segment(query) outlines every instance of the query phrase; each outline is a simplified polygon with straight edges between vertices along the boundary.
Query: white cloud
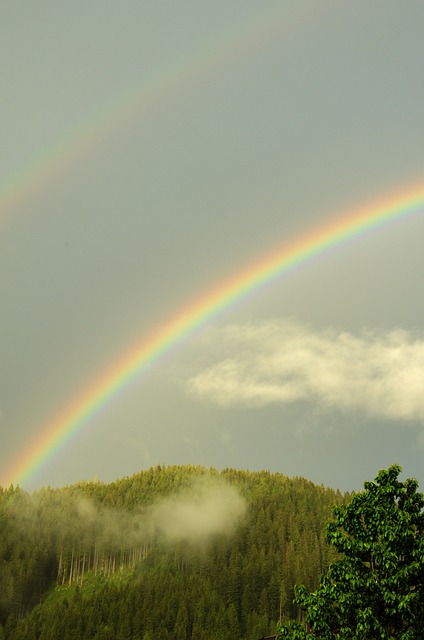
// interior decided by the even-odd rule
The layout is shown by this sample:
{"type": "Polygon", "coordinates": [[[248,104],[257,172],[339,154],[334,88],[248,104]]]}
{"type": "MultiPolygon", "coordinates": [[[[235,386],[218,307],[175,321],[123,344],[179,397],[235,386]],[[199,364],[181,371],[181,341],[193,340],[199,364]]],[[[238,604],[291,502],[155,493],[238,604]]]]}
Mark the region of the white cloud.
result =
{"type": "Polygon", "coordinates": [[[345,411],[361,410],[372,416],[409,420],[424,420],[424,340],[414,339],[407,331],[399,330],[383,333],[365,332],[358,336],[333,330],[315,331],[291,321],[263,323],[257,326],[247,325],[231,326],[209,335],[210,345],[215,353],[215,364],[205,367],[188,380],[187,386],[190,393],[223,406],[239,405],[262,406],[273,403],[285,404],[300,401],[312,402],[328,408],[332,407],[345,411]],[[217,362],[216,354],[226,354],[217,362]]]}
{"type": "Polygon", "coordinates": [[[245,501],[234,487],[221,481],[206,478],[197,482],[188,492],[179,494],[166,499],[153,507],[150,516],[156,527],[160,529],[168,540],[173,541],[184,539],[193,542],[204,542],[211,536],[218,534],[230,534],[243,516],[246,509],[245,501]]]}

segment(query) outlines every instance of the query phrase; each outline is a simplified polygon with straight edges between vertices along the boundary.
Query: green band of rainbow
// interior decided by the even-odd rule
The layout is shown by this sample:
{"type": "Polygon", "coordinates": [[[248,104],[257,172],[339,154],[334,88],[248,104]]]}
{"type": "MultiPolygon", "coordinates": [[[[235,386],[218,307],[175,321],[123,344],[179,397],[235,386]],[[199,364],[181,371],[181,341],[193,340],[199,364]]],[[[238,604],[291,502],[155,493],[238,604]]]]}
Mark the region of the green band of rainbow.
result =
{"type": "Polygon", "coordinates": [[[247,268],[210,291],[144,338],[89,386],[46,426],[40,430],[34,439],[12,463],[3,475],[3,484],[24,483],[76,433],[89,423],[106,403],[123,391],[133,379],[147,369],[149,365],[221,311],[276,277],[280,277],[298,265],[308,262],[318,255],[347,241],[395,220],[424,210],[424,186],[421,185],[349,213],[294,240],[260,261],[254,262],[247,268]]]}

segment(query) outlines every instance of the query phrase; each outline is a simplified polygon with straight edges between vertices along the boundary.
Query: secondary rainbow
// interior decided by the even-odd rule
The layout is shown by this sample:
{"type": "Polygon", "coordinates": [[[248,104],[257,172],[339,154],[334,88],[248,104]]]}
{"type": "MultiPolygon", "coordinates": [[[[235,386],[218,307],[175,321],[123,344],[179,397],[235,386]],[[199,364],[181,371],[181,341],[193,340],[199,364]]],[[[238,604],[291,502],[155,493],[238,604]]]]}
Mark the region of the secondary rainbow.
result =
{"type": "Polygon", "coordinates": [[[272,280],[281,277],[298,266],[329,250],[390,222],[414,214],[424,213],[424,186],[420,185],[348,213],[290,241],[271,254],[255,262],[194,301],[144,338],[119,360],[115,362],[79,395],[72,400],[67,407],[46,426],[40,430],[36,437],[12,463],[3,475],[2,484],[6,486],[11,483],[24,483],[75,434],[90,423],[105,405],[128,387],[129,383],[144,372],[152,362],[156,361],[207,321],[215,317],[218,313],[272,280]]]}
{"type": "Polygon", "coordinates": [[[253,54],[262,44],[311,22],[325,14],[326,7],[332,2],[304,7],[302,3],[292,2],[277,3],[270,9],[266,3],[245,14],[236,22],[231,23],[221,32],[214,33],[197,47],[176,59],[172,59],[161,67],[152,68],[139,82],[89,114],[78,123],[64,131],[59,137],[38,150],[34,157],[0,183],[0,222],[49,188],[64,181],[73,167],[87,167],[90,157],[103,147],[110,145],[116,136],[121,136],[154,115],[161,106],[169,106],[175,98],[213,70],[224,70],[233,62],[253,54]]]}

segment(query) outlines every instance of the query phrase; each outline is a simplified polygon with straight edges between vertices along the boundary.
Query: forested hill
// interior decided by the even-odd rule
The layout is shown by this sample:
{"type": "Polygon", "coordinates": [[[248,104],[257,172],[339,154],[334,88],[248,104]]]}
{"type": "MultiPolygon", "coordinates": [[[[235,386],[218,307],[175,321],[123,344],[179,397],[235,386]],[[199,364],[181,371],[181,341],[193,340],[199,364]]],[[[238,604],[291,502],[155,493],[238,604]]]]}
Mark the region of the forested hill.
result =
{"type": "Polygon", "coordinates": [[[325,539],[325,526],[332,514],[332,507],[348,498],[336,491],[316,485],[302,478],[289,478],[279,473],[242,471],[230,469],[222,471],[191,466],[158,466],[112,483],[84,482],[60,489],[45,488],[30,495],[19,488],[0,489],[0,639],[17,640],[141,639],[252,640],[274,633],[278,621],[296,617],[297,612],[292,603],[294,583],[301,583],[310,589],[315,588],[334,556],[325,539]]]}

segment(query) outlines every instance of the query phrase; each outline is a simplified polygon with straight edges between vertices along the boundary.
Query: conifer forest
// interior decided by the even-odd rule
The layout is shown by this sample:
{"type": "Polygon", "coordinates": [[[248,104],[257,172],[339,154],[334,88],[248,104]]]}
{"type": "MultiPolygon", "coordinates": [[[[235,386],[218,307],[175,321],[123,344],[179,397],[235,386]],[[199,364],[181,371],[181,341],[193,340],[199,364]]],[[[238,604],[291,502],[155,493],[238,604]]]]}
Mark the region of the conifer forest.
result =
{"type": "Polygon", "coordinates": [[[321,577],[337,554],[326,542],[325,530],[334,506],[344,504],[349,496],[301,478],[289,478],[279,473],[208,469],[195,466],[157,466],[108,484],[97,481],[83,482],[59,489],[47,487],[30,494],[18,487],[0,488],[0,639],[15,640],[152,640],[156,638],[178,640],[255,640],[273,634],[282,622],[299,619],[302,613],[293,602],[295,584],[301,584],[310,590],[317,588],[321,577]]]}

